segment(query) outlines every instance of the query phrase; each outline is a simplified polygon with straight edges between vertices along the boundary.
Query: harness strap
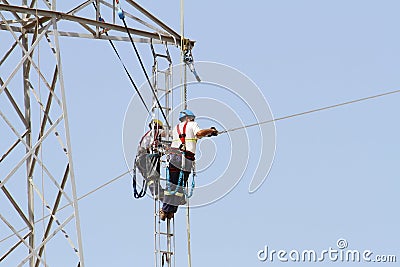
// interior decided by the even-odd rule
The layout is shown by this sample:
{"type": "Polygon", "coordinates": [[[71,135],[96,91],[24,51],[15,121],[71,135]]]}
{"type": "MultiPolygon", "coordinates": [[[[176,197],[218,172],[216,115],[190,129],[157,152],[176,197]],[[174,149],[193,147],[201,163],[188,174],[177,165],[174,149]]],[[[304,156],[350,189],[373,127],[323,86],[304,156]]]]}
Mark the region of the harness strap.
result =
{"type": "MultiPolygon", "coordinates": [[[[180,171],[178,168],[171,166],[167,166],[166,174],[167,182],[167,186],[164,192],[165,195],[174,195],[179,197],[183,197],[185,196],[189,198],[193,195],[193,191],[195,186],[195,176],[194,172],[190,192],[184,188],[185,184],[184,177],[184,170],[183,165],[180,171]],[[179,172],[179,178],[175,190],[171,190],[170,179],[169,174],[170,170],[172,172],[179,172]],[[178,192],[181,187],[183,192],[178,192]]],[[[186,140],[193,140],[192,138],[186,139],[186,129],[188,122],[187,120],[183,126],[182,132],[180,131],[179,124],[176,127],[179,138],[181,142],[179,149],[182,154],[182,163],[184,165],[185,159],[194,160],[195,158],[193,153],[189,151],[186,151],[186,140]]],[[[175,153],[179,153],[176,150],[175,153]]]]}
{"type": "MultiPolygon", "coordinates": [[[[185,138],[185,142],[190,142],[188,141],[193,142],[197,142],[198,140],[198,138],[185,138]]],[[[179,139],[173,139],[172,142],[175,142],[181,140],[179,139]]]]}
{"type": "MultiPolygon", "coordinates": [[[[158,141],[159,134],[159,130],[158,129],[154,129],[156,130],[154,135],[153,142],[154,144],[157,140],[158,141]]],[[[139,146],[141,146],[144,139],[152,130],[151,128],[150,130],[145,133],[141,138],[140,143],[139,141],[139,146]]]]}
{"type": "Polygon", "coordinates": [[[144,139],[151,131],[151,130],[147,131],[141,138],[140,143],[139,141],[139,145],[140,147],[144,139]]]}
{"type": "Polygon", "coordinates": [[[188,122],[189,121],[186,121],[183,127],[183,132],[182,134],[179,127],[179,123],[177,126],[177,131],[179,138],[181,142],[181,144],[179,148],[182,150],[186,150],[186,129],[188,122]]]}

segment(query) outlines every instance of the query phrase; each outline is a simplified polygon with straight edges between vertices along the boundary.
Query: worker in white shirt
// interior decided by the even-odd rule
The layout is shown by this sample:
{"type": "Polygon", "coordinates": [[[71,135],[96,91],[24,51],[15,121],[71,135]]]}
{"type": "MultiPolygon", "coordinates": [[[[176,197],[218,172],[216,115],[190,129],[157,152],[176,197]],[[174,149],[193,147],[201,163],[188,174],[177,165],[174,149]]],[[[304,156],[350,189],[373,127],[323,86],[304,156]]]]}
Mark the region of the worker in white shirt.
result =
{"type": "Polygon", "coordinates": [[[195,158],[197,140],[203,137],[207,136],[209,137],[218,135],[218,131],[213,127],[206,129],[201,129],[195,120],[195,114],[191,111],[186,109],[181,111],[179,117],[180,123],[172,129],[173,140],[171,145],[170,154],[169,152],[170,158],[168,170],[168,176],[167,186],[164,191],[164,201],[162,209],[160,211],[160,219],[163,220],[172,218],[178,209],[178,205],[182,205],[186,203],[183,187],[185,186],[192,169],[195,158]]]}

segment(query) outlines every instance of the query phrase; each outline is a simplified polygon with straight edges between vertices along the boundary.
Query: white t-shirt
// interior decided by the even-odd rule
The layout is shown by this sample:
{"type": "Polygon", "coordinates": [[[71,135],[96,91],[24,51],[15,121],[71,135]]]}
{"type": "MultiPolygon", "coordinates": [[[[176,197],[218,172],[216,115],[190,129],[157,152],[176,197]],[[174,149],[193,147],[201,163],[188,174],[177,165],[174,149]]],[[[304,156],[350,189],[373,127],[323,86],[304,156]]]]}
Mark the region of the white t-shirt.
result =
{"type": "MultiPolygon", "coordinates": [[[[186,145],[186,150],[191,152],[195,154],[196,150],[196,144],[198,139],[196,135],[200,130],[200,128],[197,123],[198,122],[190,121],[188,123],[187,121],[185,143],[186,145]]],[[[175,126],[172,130],[173,140],[171,146],[171,147],[175,148],[179,148],[180,147],[182,143],[180,139],[179,140],[179,135],[177,130],[177,126],[175,126]]],[[[181,122],[179,125],[180,133],[183,134],[183,129],[184,125],[186,122],[181,122]]]]}

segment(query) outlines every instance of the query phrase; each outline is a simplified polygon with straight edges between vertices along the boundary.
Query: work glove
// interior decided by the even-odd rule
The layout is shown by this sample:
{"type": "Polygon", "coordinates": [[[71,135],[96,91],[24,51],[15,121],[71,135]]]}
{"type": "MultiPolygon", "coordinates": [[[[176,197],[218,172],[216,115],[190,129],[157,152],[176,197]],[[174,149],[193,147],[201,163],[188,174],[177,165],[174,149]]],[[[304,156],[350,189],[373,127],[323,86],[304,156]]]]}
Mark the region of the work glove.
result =
{"type": "Polygon", "coordinates": [[[210,129],[214,130],[210,135],[209,133],[208,137],[217,136],[218,134],[218,129],[217,131],[215,127],[211,127],[210,129]]]}

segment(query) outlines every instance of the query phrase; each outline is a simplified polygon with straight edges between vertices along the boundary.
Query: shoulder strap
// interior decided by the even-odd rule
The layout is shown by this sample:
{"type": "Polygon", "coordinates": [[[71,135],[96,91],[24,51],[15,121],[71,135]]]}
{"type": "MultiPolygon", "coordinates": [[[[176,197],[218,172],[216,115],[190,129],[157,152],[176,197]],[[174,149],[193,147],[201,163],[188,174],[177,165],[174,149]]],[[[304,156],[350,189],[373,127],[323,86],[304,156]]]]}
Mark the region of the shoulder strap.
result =
{"type": "Polygon", "coordinates": [[[186,142],[185,143],[186,133],[186,127],[188,123],[187,121],[186,121],[183,127],[183,132],[182,134],[179,127],[179,123],[177,126],[177,132],[180,140],[182,144],[181,144],[180,148],[184,147],[186,142]]]}
{"type": "Polygon", "coordinates": [[[139,143],[139,145],[140,147],[144,139],[147,135],[148,134],[149,134],[151,130],[150,130],[146,132],[142,137],[139,143]]]}
{"type": "MultiPolygon", "coordinates": [[[[151,129],[145,133],[141,138],[141,139],[139,143],[139,147],[141,145],[144,139],[152,130],[151,129]]],[[[156,142],[159,136],[159,131],[160,130],[156,129],[155,134],[153,140],[153,142],[156,142]]]]}
{"type": "Polygon", "coordinates": [[[155,130],[153,141],[155,145],[157,145],[159,140],[159,136],[160,138],[159,133],[159,129],[158,128],[156,129],[155,130]]]}

